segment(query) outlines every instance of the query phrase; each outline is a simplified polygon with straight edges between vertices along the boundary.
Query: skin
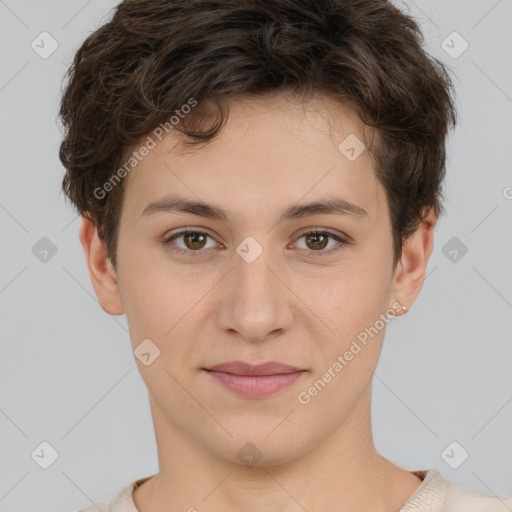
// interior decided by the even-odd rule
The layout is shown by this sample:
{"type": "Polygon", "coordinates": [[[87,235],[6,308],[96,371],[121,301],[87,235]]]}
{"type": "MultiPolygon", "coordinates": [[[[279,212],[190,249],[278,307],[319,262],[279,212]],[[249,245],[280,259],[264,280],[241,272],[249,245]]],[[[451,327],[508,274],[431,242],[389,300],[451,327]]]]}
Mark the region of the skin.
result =
{"type": "Polygon", "coordinates": [[[229,100],[229,120],[218,138],[197,150],[184,149],[173,132],[153,149],[127,178],[118,238],[117,271],[113,268],[92,221],[83,218],[80,234],[94,290],[103,309],[111,315],[127,314],[133,350],[148,337],[161,353],[148,367],[135,359],[148,390],[159,456],[159,473],[134,490],[134,502],[141,512],[197,511],[295,512],[397,511],[422,483],[418,477],[383,458],[374,447],[371,428],[371,380],[379,359],[385,327],[307,404],[301,404],[296,396],[317,381],[350,346],[353,340],[397,302],[410,308],[421,290],[433,244],[434,215],[430,213],[404,245],[400,262],[393,268],[392,232],[385,190],[375,177],[369,151],[350,162],[337,147],[351,133],[363,140],[369,133],[351,108],[327,98],[316,98],[303,105],[281,96],[229,100]],[[203,368],[235,359],[250,362],[278,361],[307,370],[293,385],[263,400],[240,397],[220,386],[203,368]],[[342,197],[366,209],[366,217],[320,213],[278,224],[279,214],[288,206],[328,197],[342,197]],[[147,204],[171,193],[225,208],[230,220],[223,222],[187,213],[162,212],[141,216],[147,204]],[[264,251],[254,262],[248,264],[235,250],[248,235],[254,238],[264,251]],[[317,228],[330,230],[352,242],[342,245],[333,238],[323,245],[300,234],[317,228]],[[199,243],[182,236],[165,245],[164,238],[188,226],[211,236],[199,243]],[[236,454],[249,441],[257,447],[262,456],[254,466],[244,465],[236,454]],[[172,251],[171,246],[190,251],[185,256],[172,251]],[[189,254],[195,250],[203,251],[199,258],[189,254]]]}

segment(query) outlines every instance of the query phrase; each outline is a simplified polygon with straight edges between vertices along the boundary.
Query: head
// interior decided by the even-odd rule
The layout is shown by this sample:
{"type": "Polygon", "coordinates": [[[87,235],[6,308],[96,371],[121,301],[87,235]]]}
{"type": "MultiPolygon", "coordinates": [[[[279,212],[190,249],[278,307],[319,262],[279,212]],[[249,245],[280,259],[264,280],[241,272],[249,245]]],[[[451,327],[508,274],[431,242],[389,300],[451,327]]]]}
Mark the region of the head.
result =
{"type": "Polygon", "coordinates": [[[66,170],[62,188],[83,218],[80,234],[95,291],[104,310],[111,314],[127,314],[133,349],[147,339],[160,353],[149,366],[138,363],[160,422],[168,422],[214,454],[233,459],[247,440],[260,447],[268,463],[300,455],[341,426],[362,403],[378,359],[387,322],[412,304],[420,290],[433,242],[433,227],[442,210],[442,185],[445,169],[445,138],[455,119],[450,79],[444,66],[424,52],[418,24],[387,1],[281,0],[273,2],[220,0],[154,1],[126,0],[117,7],[111,20],[88,37],[75,56],[59,111],[66,132],[59,155],[66,170]],[[206,368],[231,360],[282,362],[305,370],[300,381],[265,399],[245,399],[212,383],[206,368]],[[290,412],[290,397],[298,411],[271,436],[266,435],[290,412]],[[343,211],[326,208],[342,198],[343,211]],[[208,404],[208,416],[197,403],[208,404]],[[185,227],[197,234],[182,234],[185,227]]]}

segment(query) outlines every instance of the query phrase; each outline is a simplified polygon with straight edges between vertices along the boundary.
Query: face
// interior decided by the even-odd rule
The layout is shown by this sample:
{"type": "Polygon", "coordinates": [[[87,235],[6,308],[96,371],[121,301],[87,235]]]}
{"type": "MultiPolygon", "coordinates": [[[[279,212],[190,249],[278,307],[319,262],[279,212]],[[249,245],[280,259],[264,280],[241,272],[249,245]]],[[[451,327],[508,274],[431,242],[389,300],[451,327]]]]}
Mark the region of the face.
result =
{"type": "Polygon", "coordinates": [[[198,149],[184,150],[173,133],[152,149],[127,178],[118,241],[116,284],[130,330],[133,350],[149,353],[147,365],[136,359],[161,425],[156,426],[186,433],[196,445],[227,460],[240,461],[240,448],[260,453],[262,463],[291,460],[306,452],[346,424],[367,391],[376,367],[387,322],[399,308],[394,291],[392,232],[385,191],[375,178],[368,150],[354,160],[353,143],[338,146],[350,135],[364,141],[363,125],[351,109],[325,99],[313,99],[306,107],[278,98],[231,100],[228,123],[216,140],[198,149]],[[255,365],[273,361],[300,370],[282,376],[283,369],[269,370],[274,376],[237,376],[208,370],[216,365],[236,361],[255,365]],[[185,208],[185,201],[205,203],[209,208],[185,208]],[[338,209],[305,206],[329,201],[338,209]]]}

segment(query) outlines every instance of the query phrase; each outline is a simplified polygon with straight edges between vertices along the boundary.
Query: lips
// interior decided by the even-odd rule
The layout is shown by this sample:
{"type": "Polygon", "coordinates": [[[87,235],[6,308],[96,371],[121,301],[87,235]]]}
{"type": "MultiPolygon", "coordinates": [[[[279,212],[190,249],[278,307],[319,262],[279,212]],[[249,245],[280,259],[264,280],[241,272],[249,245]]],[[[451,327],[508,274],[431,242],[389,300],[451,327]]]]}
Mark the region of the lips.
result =
{"type": "Polygon", "coordinates": [[[272,361],[257,365],[253,365],[240,361],[234,361],[216,365],[206,370],[215,371],[237,375],[269,375],[288,374],[302,371],[301,369],[284,364],[272,361]]]}
{"type": "Polygon", "coordinates": [[[205,370],[211,377],[225,389],[240,396],[252,399],[265,398],[291,385],[308,372],[295,367],[272,361],[257,365],[253,365],[240,361],[234,361],[213,366],[205,370]]]}

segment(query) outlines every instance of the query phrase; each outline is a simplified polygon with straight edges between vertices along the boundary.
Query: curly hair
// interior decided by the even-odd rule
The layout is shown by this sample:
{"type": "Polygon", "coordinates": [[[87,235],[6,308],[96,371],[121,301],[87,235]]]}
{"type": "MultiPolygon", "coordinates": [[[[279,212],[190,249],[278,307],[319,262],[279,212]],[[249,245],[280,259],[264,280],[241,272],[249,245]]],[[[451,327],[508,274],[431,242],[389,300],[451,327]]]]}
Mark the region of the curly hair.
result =
{"type": "Polygon", "coordinates": [[[118,227],[123,201],[123,180],[101,197],[93,192],[104,185],[122,164],[130,148],[194,98],[201,105],[212,102],[217,105],[215,122],[206,126],[193,122],[201,117],[199,106],[180,119],[175,128],[192,146],[206,143],[221,133],[227,117],[218,100],[236,96],[291,92],[303,102],[317,93],[328,95],[352,106],[366,125],[372,127],[378,136],[371,149],[375,175],[386,191],[393,233],[394,265],[399,261],[403,244],[432,209],[438,217],[443,213],[442,183],[445,175],[445,141],[449,128],[456,124],[452,82],[446,66],[423,50],[423,36],[416,21],[385,0],[198,0],[124,0],[116,7],[110,20],[88,36],[76,53],[66,76],[67,82],[61,99],[59,115],[65,131],[58,155],[66,170],[62,185],[63,191],[79,213],[93,220],[115,269],[118,227]]]}

